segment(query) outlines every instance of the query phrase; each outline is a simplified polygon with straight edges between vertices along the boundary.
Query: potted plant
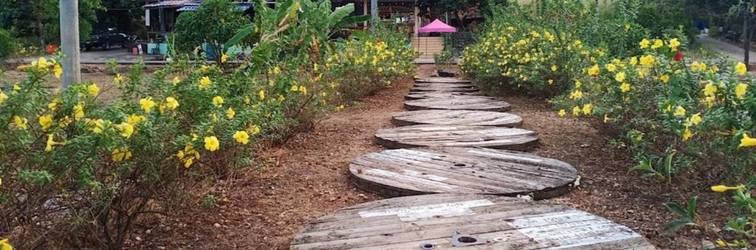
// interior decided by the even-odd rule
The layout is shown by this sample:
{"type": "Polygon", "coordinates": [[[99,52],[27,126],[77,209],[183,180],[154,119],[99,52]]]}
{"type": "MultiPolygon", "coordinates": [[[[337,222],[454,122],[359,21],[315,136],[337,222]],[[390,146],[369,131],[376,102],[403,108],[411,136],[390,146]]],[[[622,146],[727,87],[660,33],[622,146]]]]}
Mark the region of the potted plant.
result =
{"type": "Polygon", "coordinates": [[[450,67],[452,63],[453,58],[453,54],[450,50],[445,50],[440,53],[434,54],[434,60],[437,70],[438,76],[443,77],[454,77],[455,73],[451,72],[450,67]]]}

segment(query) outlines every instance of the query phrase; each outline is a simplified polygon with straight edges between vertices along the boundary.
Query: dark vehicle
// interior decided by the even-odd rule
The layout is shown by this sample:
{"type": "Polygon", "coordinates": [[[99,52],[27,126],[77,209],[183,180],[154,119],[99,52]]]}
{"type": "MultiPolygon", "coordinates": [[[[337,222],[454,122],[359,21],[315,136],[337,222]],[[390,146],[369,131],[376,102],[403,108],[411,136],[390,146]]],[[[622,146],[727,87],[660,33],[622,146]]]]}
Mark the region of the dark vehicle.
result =
{"type": "Polygon", "coordinates": [[[122,48],[126,48],[132,43],[136,36],[130,36],[114,28],[109,28],[102,30],[93,30],[93,31],[89,38],[81,42],[80,47],[88,51],[95,47],[101,47],[105,50],[109,50],[113,46],[117,45],[122,48]]]}

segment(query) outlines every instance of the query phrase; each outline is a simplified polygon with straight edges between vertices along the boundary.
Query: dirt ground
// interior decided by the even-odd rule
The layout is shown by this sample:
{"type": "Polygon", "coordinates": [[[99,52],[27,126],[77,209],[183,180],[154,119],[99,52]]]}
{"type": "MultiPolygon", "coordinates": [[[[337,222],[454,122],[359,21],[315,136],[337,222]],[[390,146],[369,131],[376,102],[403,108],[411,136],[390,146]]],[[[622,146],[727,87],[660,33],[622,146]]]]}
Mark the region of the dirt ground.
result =
{"type": "MultiPolygon", "coordinates": [[[[291,239],[311,221],[341,208],[381,198],[357,189],[349,183],[347,167],[349,162],[360,155],[383,150],[371,141],[375,131],[381,128],[391,127],[391,113],[403,110],[403,99],[413,82],[410,77],[365,99],[359,104],[328,115],[312,131],[300,133],[283,145],[265,150],[258,158],[269,162],[265,168],[250,168],[242,170],[233,180],[219,183],[211,189],[216,193],[221,193],[221,201],[213,208],[203,208],[198,204],[176,212],[158,222],[138,225],[129,240],[134,249],[288,249],[291,239]]],[[[627,173],[628,168],[635,164],[627,151],[609,147],[606,136],[600,134],[588,122],[576,119],[559,117],[544,100],[510,96],[502,98],[514,106],[511,112],[523,117],[523,127],[540,133],[542,143],[532,152],[537,155],[559,159],[572,164],[580,171],[582,185],[567,195],[551,199],[552,202],[563,203],[604,217],[629,227],[645,236],[660,249],[699,249],[703,239],[714,234],[695,230],[685,230],[669,235],[659,235],[659,229],[674,216],[661,205],[668,201],[681,201],[692,195],[699,195],[699,213],[705,217],[714,218],[729,211],[725,196],[708,192],[709,183],[683,190],[671,184],[640,178],[637,173],[627,173]]],[[[102,73],[96,73],[85,77],[99,83],[109,83],[113,77],[102,73]]],[[[420,67],[418,76],[428,76],[434,69],[433,65],[420,67]]],[[[209,190],[196,190],[201,194],[209,190]]]]}

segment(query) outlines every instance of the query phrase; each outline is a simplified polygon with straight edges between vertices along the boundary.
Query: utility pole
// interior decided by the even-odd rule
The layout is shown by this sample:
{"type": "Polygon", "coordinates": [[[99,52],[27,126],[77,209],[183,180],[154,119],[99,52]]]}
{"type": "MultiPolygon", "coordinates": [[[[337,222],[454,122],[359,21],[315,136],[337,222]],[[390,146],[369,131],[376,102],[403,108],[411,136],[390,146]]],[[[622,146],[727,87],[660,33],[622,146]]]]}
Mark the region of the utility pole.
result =
{"type": "Polygon", "coordinates": [[[379,20],[378,14],[378,1],[376,0],[371,0],[371,12],[372,20],[371,29],[375,29],[374,28],[377,24],[379,20]]]}
{"type": "Polygon", "coordinates": [[[743,63],[745,64],[747,69],[749,69],[750,42],[751,40],[749,29],[749,23],[750,11],[749,4],[746,3],[744,9],[743,35],[744,62],[743,63]]]}
{"type": "Polygon", "coordinates": [[[81,82],[80,59],[79,30],[79,21],[78,0],[60,0],[59,6],[60,8],[60,24],[61,50],[64,55],[61,62],[63,71],[62,78],[62,88],[65,89],[72,84],[81,82]]]}

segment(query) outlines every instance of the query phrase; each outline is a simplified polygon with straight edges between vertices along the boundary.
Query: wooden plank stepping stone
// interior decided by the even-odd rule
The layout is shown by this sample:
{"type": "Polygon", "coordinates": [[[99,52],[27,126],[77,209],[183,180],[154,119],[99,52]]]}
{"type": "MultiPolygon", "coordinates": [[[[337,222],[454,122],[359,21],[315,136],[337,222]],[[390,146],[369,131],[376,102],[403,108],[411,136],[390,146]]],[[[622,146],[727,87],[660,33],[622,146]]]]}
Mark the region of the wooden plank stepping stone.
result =
{"type": "Polygon", "coordinates": [[[523,150],[528,150],[535,146],[539,139],[538,133],[533,131],[516,128],[495,127],[489,126],[473,126],[431,125],[414,125],[401,127],[378,130],[374,137],[376,143],[390,149],[422,147],[480,147],[500,149],[523,150]]]}
{"type": "Polygon", "coordinates": [[[493,99],[487,97],[465,96],[456,96],[454,97],[448,97],[430,98],[415,100],[411,100],[405,101],[404,108],[410,111],[417,110],[429,110],[433,109],[442,110],[465,110],[488,111],[506,112],[511,108],[510,104],[506,102],[493,99]]]}
{"type": "Polygon", "coordinates": [[[353,249],[369,250],[456,249],[562,249],[581,250],[620,249],[651,250],[656,249],[643,236],[626,227],[599,216],[564,205],[548,203],[544,201],[529,201],[519,198],[488,195],[460,194],[435,194],[385,199],[360,204],[342,209],[313,221],[295,236],[290,246],[291,250],[303,250],[326,249],[332,250],[353,249]]]}
{"type": "Polygon", "coordinates": [[[415,82],[420,83],[471,83],[471,81],[469,80],[453,78],[454,77],[424,77],[422,78],[415,78],[415,82]]]}
{"type": "Polygon", "coordinates": [[[520,152],[480,148],[419,148],[417,149],[397,149],[363,155],[357,158],[350,164],[349,169],[353,182],[360,188],[389,197],[439,193],[489,194],[510,196],[529,195],[535,199],[546,199],[567,193],[578,178],[577,170],[569,164],[558,160],[540,157],[520,152]]]}
{"type": "Polygon", "coordinates": [[[515,127],[519,127],[522,123],[522,117],[509,113],[485,111],[457,110],[419,110],[417,111],[410,111],[394,113],[392,116],[392,123],[398,126],[404,126],[424,124],[447,125],[463,125],[486,126],[515,127]]]}
{"type": "Polygon", "coordinates": [[[466,84],[425,84],[418,86],[414,86],[410,88],[410,92],[479,92],[479,89],[472,85],[466,84]]]}
{"type": "Polygon", "coordinates": [[[434,98],[463,97],[467,97],[469,96],[489,99],[494,100],[494,98],[486,96],[481,92],[429,92],[410,92],[405,96],[405,100],[414,100],[421,99],[434,98]]]}
{"type": "Polygon", "coordinates": [[[415,87],[426,87],[437,86],[453,88],[455,87],[459,88],[466,87],[474,87],[476,86],[468,83],[416,83],[412,86],[415,87]]]}

